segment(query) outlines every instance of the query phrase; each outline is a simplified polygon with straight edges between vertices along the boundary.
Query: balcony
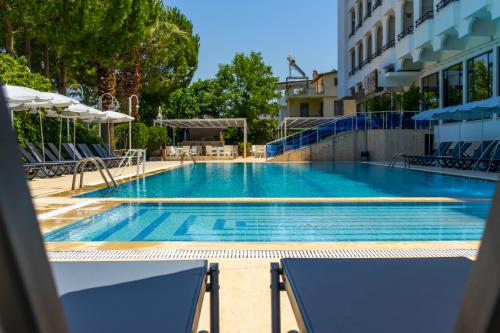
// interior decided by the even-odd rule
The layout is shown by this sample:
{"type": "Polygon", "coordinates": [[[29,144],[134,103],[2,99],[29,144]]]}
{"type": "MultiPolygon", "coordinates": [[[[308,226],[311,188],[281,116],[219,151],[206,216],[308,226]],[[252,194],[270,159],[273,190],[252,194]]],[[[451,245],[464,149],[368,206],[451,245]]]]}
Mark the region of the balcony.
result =
{"type": "Polygon", "coordinates": [[[374,2],[373,9],[374,10],[379,7],[382,6],[382,0],[377,0],[374,2]]]}
{"type": "Polygon", "coordinates": [[[434,11],[432,10],[430,10],[427,12],[421,17],[417,20],[415,22],[415,28],[419,27],[422,24],[428,20],[433,19],[434,17],[434,11]]]}
{"type": "Polygon", "coordinates": [[[289,90],[286,93],[288,97],[312,97],[321,96],[323,95],[323,91],[318,91],[317,92],[316,87],[303,87],[301,88],[297,88],[289,90]]]}
{"type": "Polygon", "coordinates": [[[363,24],[362,19],[356,26],[356,31],[360,29],[361,28],[363,24]]]}
{"type": "Polygon", "coordinates": [[[348,74],[349,77],[351,77],[357,72],[357,68],[356,67],[352,69],[348,74]]]}
{"type": "Polygon", "coordinates": [[[349,33],[348,37],[350,38],[353,37],[355,33],[355,29],[352,29],[353,30],[349,33]]]}
{"type": "Polygon", "coordinates": [[[382,53],[386,51],[391,48],[394,48],[396,43],[395,40],[391,40],[382,47],[382,53]]]}
{"type": "Polygon", "coordinates": [[[438,12],[446,7],[450,4],[454,2],[458,2],[460,0],[441,0],[436,6],[436,11],[438,12]]]}
{"type": "Polygon", "coordinates": [[[414,30],[414,28],[413,26],[409,26],[401,32],[397,37],[398,37],[398,42],[405,38],[407,36],[413,34],[414,30]]]}

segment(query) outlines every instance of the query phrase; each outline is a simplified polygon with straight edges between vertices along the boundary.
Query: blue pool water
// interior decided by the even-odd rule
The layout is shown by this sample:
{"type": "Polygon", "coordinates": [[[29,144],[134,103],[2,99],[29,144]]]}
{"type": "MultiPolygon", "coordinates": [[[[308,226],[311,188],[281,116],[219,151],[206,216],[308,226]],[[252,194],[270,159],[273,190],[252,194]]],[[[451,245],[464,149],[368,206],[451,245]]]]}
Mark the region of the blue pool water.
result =
{"type": "Polygon", "coordinates": [[[46,234],[45,241],[189,241],[212,242],[304,242],[371,241],[427,241],[480,240],[490,205],[488,201],[461,203],[396,203],[376,204],[368,203],[346,204],[197,204],[122,204],[104,212],[46,234]]]}
{"type": "Polygon", "coordinates": [[[103,189],[81,195],[83,197],[153,198],[240,197],[405,197],[443,197],[492,198],[496,184],[492,182],[400,169],[392,169],[385,167],[359,163],[326,163],[284,164],[252,164],[248,163],[218,164],[205,163],[185,166],[181,168],[122,184],[113,189],[103,189]]]}

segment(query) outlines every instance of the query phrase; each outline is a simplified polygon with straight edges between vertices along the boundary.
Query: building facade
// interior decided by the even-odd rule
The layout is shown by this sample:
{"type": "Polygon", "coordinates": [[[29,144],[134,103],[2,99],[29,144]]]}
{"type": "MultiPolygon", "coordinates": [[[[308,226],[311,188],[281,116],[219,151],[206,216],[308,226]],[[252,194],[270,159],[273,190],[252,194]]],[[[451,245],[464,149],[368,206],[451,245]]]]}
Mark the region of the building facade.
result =
{"type": "Polygon", "coordinates": [[[351,101],[338,101],[338,86],[337,71],[333,71],[325,73],[319,73],[314,70],[312,80],[305,80],[279,83],[278,90],[282,91],[283,95],[281,100],[280,121],[288,117],[315,118],[323,117],[330,118],[346,115],[355,112],[355,104],[351,101]]]}
{"type": "Polygon", "coordinates": [[[421,109],[447,106],[465,103],[498,95],[500,87],[499,58],[500,38],[500,1],[496,0],[339,0],[338,38],[339,42],[339,98],[355,98],[359,104],[370,96],[409,87],[412,83],[419,87],[427,103],[422,103],[421,109]]]}

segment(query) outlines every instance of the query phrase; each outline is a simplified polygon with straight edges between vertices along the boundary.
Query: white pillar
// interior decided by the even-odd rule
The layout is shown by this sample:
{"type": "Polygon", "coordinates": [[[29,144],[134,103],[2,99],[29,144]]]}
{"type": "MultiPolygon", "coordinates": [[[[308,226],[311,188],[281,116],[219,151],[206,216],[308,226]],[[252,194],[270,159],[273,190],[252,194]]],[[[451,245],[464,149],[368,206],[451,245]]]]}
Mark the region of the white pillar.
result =
{"type": "Polygon", "coordinates": [[[466,104],[468,99],[468,84],[469,86],[467,71],[467,60],[464,60],[462,63],[462,73],[463,85],[463,89],[462,104],[466,104]]]}
{"type": "Polygon", "coordinates": [[[441,70],[438,72],[439,82],[439,88],[438,86],[439,92],[439,107],[442,108],[443,108],[445,104],[444,100],[445,92],[444,79],[443,70],[441,70]]]}
{"type": "Polygon", "coordinates": [[[494,72],[493,79],[493,96],[498,96],[500,95],[499,91],[500,85],[499,79],[500,80],[499,75],[500,77],[500,65],[499,67],[500,55],[499,49],[500,48],[496,47],[493,50],[493,74],[494,72]]]}
{"type": "Polygon", "coordinates": [[[377,50],[377,28],[375,27],[373,27],[371,31],[372,31],[372,51],[374,54],[377,50]]]}
{"type": "Polygon", "coordinates": [[[245,118],[244,123],[244,143],[243,150],[244,148],[243,156],[246,160],[247,154],[247,122],[245,118]]]}
{"type": "Polygon", "coordinates": [[[388,30],[389,22],[389,16],[385,15],[383,18],[382,23],[382,29],[383,27],[382,36],[382,44],[383,46],[387,44],[388,42],[388,38],[389,28],[388,30]]]}
{"type": "Polygon", "coordinates": [[[399,1],[396,3],[395,10],[395,30],[396,36],[403,31],[404,27],[403,26],[403,20],[404,14],[403,12],[404,8],[403,1],[399,1]]]}

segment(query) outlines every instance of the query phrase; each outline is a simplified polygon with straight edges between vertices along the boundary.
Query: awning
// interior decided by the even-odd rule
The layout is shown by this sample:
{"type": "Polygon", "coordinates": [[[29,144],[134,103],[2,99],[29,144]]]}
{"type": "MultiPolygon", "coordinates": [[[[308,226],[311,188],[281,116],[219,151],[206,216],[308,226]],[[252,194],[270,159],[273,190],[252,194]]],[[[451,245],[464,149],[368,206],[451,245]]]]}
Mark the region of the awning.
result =
{"type": "Polygon", "coordinates": [[[417,81],[420,74],[416,71],[400,71],[398,72],[388,72],[378,77],[378,86],[388,88],[398,88],[404,86],[410,86],[417,81]]]}
{"type": "Polygon", "coordinates": [[[421,112],[413,117],[411,118],[414,120],[478,120],[490,116],[495,113],[500,113],[500,97],[496,96],[485,100],[471,102],[461,105],[447,107],[428,110],[421,112]]]}
{"type": "Polygon", "coordinates": [[[303,130],[312,128],[333,121],[337,117],[285,117],[281,123],[279,124],[278,129],[284,128],[288,129],[297,130],[303,130]]]}
{"type": "Polygon", "coordinates": [[[202,119],[156,119],[154,124],[159,124],[179,128],[214,128],[218,129],[235,128],[241,127],[242,128],[246,126],[246,118],[204,118],[202,119]]]}

